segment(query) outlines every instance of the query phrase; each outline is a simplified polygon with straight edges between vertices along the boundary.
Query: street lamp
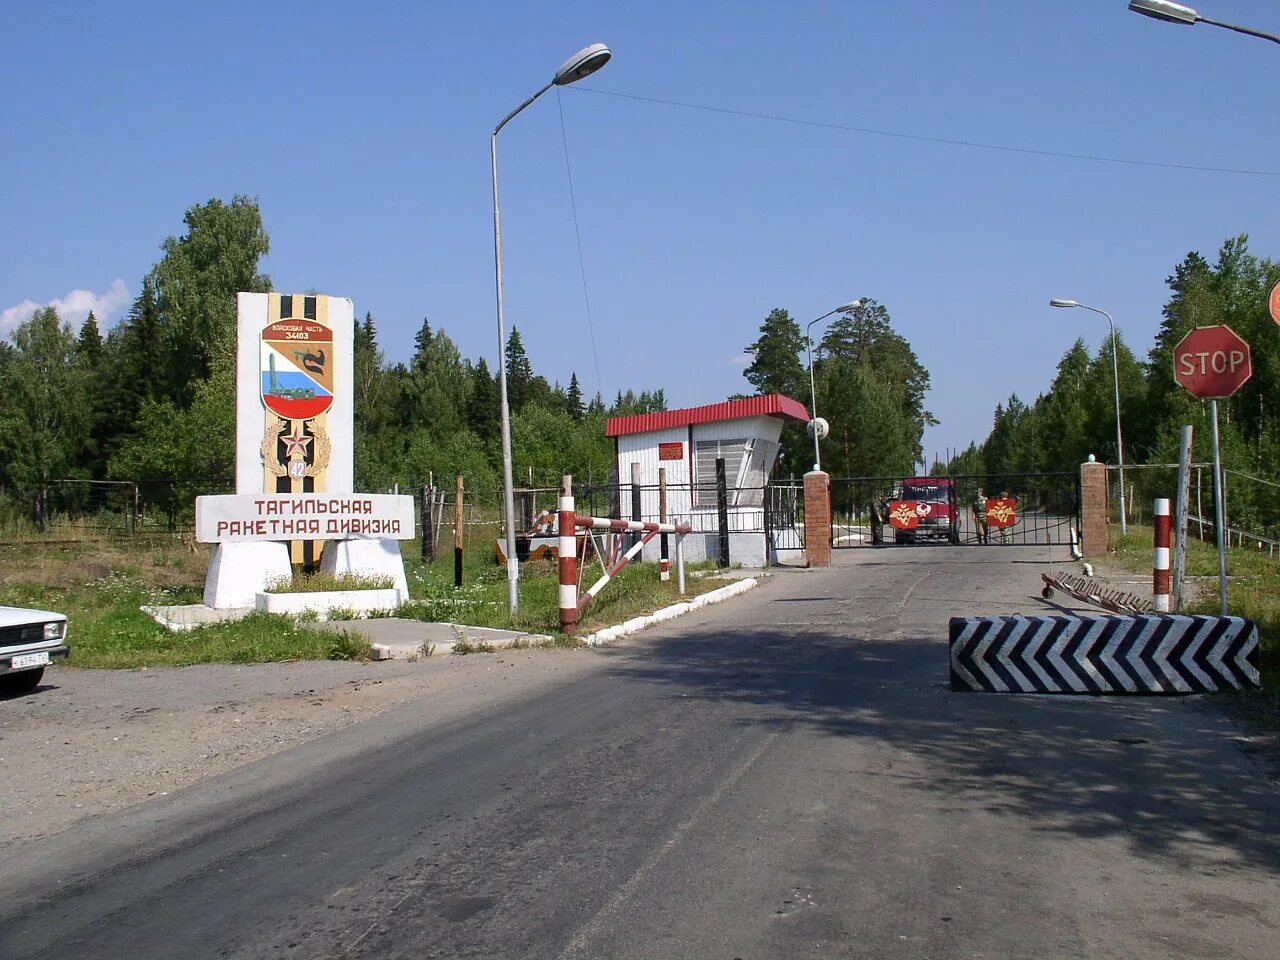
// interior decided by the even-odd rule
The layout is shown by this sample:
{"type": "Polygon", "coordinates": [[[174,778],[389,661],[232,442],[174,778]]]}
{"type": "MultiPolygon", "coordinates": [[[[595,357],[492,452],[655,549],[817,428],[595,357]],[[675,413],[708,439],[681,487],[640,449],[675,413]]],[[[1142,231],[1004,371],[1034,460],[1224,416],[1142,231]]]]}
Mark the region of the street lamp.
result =
{"type": "Polygon", "coordinates": [[[1050,300],[1050,306],[1060,308],[1079,308],[1100,314],[1106,317],[1110,326],[1112,349],[1117,445],[1119,476],[1120,521],[1122,534],[1127,534],[1127,524],[1125,494],[1124,469],[1118,371],[1118,343],[1113,319],[1107,311],[1072,300],[1055,298],[1050,300]]]}
{"type": "Polygon", "coordinates": [[[813,325],[837,313],[849,314],[862,305],[863,299],[856,299],[838,307],[809,322],[806,328],[806,343],[809,373],[811,385],[811,432],[813,433],[815,453],[814,471],[820,471],[819,431],[817,425],[816,394],[812,356],[812,347],[811,330],[813,325]]]}
{"type": "Polygon", "coordinates": [[[1201,22],[1231,30],[1240,33],[1280,43],[1280,36],[1267,32],[1214,20],[1202,16],[1192,7],[1169,0],[1130,0],[1128,6],[1129,10],[1160,21],[1185,25],[1192,25],[1201,22]]]}
{"type": "Polygon", "coordinates": [[[564,86],[585,78],[603,67],[612,55],[606,44],[596,43],[584,48],[563,63],[550,81],[511,112],[495,127],[491,137],[492,184],[493,197],[496,298],[499,351],[499,373],[506,538],[508,577],[509,608],[512,615],[518,611],[518,591],[519,565],[516,550],[512,453],[503,303],[502,255],[497,156],[497,135],[506,124],[553,86],[564,86]]]}

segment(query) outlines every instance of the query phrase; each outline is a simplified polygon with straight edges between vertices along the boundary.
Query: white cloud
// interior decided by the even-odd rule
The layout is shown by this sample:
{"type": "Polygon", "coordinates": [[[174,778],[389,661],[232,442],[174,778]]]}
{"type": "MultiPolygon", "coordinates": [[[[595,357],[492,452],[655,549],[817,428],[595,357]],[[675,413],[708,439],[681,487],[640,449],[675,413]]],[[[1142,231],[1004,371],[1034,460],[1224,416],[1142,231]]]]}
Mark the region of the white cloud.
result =
{"type": "Polygon", "coordinates": [[[100,293],[82,289],[74,290],[43,305],[28,299],[0,311],[0,337],[6,338],[22,323],[31,317],[37,310],[47,306],[53,307],[63,321],[78,328],[90,312],[94,313],[101,329],[105,327],[111,315],[130,301],[129,291],[123,279],[117,278],[106,292],[100,293]]]}

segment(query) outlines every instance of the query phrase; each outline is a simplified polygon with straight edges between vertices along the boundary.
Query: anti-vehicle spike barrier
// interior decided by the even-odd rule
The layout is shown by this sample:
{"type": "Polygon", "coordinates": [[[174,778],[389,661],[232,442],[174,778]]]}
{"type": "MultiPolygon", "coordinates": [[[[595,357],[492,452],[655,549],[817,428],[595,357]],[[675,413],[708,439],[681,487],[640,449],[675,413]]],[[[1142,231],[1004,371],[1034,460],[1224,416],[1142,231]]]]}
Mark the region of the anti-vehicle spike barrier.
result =
{"type": "Polygon", "coordinates": [[[559,581],[558,599],[561,629],[568,635],[574,635],[579,614],[602,589],[656,536],[675,535],[678,588],[681,594],[685,594],[685,578],[683,558],[683,537],[693,531],[691,525],[662,522],[657,523],[576,515],[571,476],[566,476],[558,505],[558,559],[559,581]],[[582,596],[578,596],[577,546],[576,533],[579,529],[641,534],[631,547],[604,570],[603,575],[582,596]]]}

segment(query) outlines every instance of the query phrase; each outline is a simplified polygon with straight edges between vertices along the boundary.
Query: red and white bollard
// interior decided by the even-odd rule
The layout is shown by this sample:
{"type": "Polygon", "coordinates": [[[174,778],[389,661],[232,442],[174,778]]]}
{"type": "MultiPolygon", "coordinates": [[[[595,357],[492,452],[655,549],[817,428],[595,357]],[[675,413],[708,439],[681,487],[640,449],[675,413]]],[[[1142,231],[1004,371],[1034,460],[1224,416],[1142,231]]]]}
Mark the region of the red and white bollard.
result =
{"type": "Polygon", "coordinates": [[[1169,499],[1160,498],[1154,501],[1153,512],[1154,536],[1153,567],[1153,612],[1166,613],[1170,611],[1170,548],[1172,524],[1169,499]]]}
{"type": "Polygon", "coordinates": [[[577,577],[577,550],[575,505],[572,493],[571,478],[565,476],[564,489],[558,501],[558,564],[559,578],[558,601],[561,630],[570,637],[575,634],[578,615],[577,577]]]}

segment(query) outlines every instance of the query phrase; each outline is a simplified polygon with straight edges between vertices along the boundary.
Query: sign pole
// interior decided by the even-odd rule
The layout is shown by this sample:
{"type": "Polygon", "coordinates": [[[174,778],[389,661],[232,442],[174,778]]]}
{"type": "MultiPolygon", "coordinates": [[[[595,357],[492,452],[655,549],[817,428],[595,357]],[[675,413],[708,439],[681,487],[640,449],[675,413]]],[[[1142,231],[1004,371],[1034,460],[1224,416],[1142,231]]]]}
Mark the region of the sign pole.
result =
{"type": "Polygon", "coordinates": [[[1210,400],[1211,409],[1214,464],[1214,488],[1215,526],[1218,556],[1221,615],[1228,616],[1228,610],[1225,549],[1224,544],[1224,516],[1222,498],[1222,486],[1221,459],[1217,400],[1210,400]]]}

